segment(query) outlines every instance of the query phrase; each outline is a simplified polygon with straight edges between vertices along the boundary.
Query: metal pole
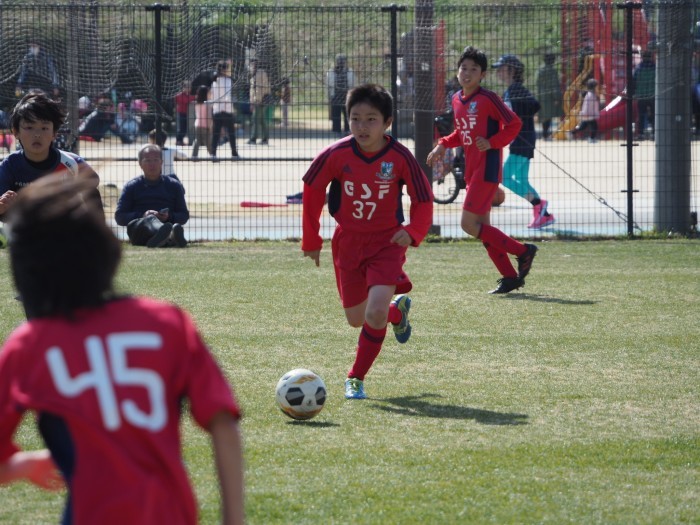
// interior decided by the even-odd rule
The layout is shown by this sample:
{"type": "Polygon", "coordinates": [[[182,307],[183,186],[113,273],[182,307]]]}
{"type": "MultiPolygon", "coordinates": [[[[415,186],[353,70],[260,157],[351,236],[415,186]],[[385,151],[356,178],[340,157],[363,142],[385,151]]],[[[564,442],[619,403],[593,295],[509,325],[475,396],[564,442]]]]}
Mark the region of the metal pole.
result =
{"type": "Polygon", "coordinates": [[[392,135],[398,137],[399,122],[398,119],[398,88],[397,84],[398,70],[398,37],[397,14],[400,10],[402,12],[406,10],[405,6],[398,7],[395,3],[389,6],[380,8],[382,12],[390,12],[390,40],[391,88],[391,92],[394,103],[393,108],[392,135]]]}
{"type": "Polygon", "coordinates": [[[170,11],[170,6],[168,6],[157,3],[146,7],[146,11],[155,11],[154,29],[155,31],[154,49],[155,80],[154,85],[156,106],[155,117],[155,127],[157,134],[162,131],[161,115],[162,101],[162,22],[161,15],[162,11],[170,11]]]}

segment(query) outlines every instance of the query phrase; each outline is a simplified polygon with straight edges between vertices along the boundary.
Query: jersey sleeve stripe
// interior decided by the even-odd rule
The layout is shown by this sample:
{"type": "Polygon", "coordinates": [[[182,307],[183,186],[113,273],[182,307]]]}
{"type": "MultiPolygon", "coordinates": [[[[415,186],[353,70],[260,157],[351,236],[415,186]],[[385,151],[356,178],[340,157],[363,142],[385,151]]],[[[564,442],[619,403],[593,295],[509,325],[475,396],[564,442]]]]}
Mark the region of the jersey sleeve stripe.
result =
{"type": "Polygon", "coordinates": [[[500,114],[505,122],[508,123],[513,119],[513,114],[507,107],[500,97],[495,93],[491,91],[483,89],[482,94],[491,102],[494,107],[500,114]]]}
{"type": "Polygon", "coordinates": [[[404,146],[397,143],[396,151],[404,158],[409,169],[412,184],[415,189],[417,197],[420,202],[425,202],[432,201],[429,184],[427,178],[424,174],[421,167],[413,154],[404,146]]]}

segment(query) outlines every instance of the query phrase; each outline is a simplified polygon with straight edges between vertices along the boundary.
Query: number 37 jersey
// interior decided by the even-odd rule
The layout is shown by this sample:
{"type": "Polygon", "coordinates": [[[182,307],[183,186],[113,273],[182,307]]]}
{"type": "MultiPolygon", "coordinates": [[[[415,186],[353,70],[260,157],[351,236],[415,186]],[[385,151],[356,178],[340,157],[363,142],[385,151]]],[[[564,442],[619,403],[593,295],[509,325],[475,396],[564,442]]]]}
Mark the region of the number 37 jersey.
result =
{"type": "Polygon", "coordinates": [[[320,249],[319,220],[325,198],[325,190],[330,185],[328,196],[328,210],[343,230],[355,233],[375,233],[389,230],[404,224],[402,194],[405,187],[410,199],[410,222],[404,226],[417,246],[427,234],[432,221],[432,191],[428,180],[415,158],[409,150],[390,136],[386,136],[386,145],[380,151],[369,154],[361,151],[353,137],[345,138],[327,147],[317,156],[303,178],[305,184],[303,201],[304,215],[302,250],[309,251],[320,249]]]}
{"type": "Polygon", "coordinates": [[[214,415],[223,410],[239,418],[239,409],[228,384],[188,315],[176,306],[144,298],[125,298],[112,301],[100,308],[77,312],[74,320],[59,318],[38,318],[23,324],[9,338],[0,352],[0,461],[4,461],[18,449],[11,439],[25,411],[36,411],[41,434],[66,480],[70,491],[68,513],[73,523],[196,523],[196,505],[181,458],[179,428],[183,401],[187,400],[194,420],[205,429],[214,415]]]}

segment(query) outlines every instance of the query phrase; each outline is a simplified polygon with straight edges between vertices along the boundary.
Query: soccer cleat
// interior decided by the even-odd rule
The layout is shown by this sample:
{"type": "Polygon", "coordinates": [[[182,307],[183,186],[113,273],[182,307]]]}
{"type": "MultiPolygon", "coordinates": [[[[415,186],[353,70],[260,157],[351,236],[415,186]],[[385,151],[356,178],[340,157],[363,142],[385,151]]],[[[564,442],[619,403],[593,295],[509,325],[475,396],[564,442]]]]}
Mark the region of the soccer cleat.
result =
{"type": "Polygon", "coordinates": [[[532,263],[535,257],[538,250],[536,245],[526,243],[525,245],[526,249],[525,253],[517,258],[518,264],[518,278],[523,279],[527,276],[531,268],[532,263]]]}
{"type": "Polygon", "coordinates": [[[363,381],[359,379],[355,378],[348,378],[345,382],[345,399],[366,399],[366,395],[364,390],[363,381]]]}
{"type": "Polygon", "coordinates": [[[147,242],[146,246],[149,248],[155,248],[162,247],[168,243],[173,227],[173,223],[164,223],[153,236],[147,242]]]}
{"type": "Polygon", "coordinates": [[[547,215],[543,216],[535,217],[531,223],[526,226],[530,229],[539,229],[543,228],[547,226],[551,226],[555,221],[554,215],[547,215]]]}
{"type": "Polygon", "coordinates": [[[407,295],[403,294],[401,295],[397,295],[392,302],[402,314],[402,318],[399,324],[392,324],[395,336],[398,342],[402,344],[406,343],[410,337],[412,331],[410,323],[408,320],[408,314],[411,307],[411,299],[407,295]]]}
{"type": "Polygon", "coordinates": [[[492,294],[505,294],[524,286],[524,280],[518,277],[503,277],[497,281],[499,286],[493,290],[488,293],[492,294]]]}
{"type": "Polygon", "coordinates": [[[185,239],[183,226],[180,224],[174,224],[171,232],[170,237],[173,243],[176,247],[183,248],[187,246],[187,240],[185,239]]]}

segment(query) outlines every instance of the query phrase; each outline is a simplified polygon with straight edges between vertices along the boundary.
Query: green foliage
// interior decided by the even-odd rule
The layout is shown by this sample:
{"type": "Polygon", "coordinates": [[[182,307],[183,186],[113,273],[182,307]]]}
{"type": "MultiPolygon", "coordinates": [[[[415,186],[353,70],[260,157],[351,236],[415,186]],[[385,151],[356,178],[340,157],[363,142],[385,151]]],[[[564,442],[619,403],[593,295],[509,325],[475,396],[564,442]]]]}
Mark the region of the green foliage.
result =
{"type": "MultiPolygon", "coordinates": [[[[673,240],[542,242],[525,289],[505,296],[489,296],[497,276],[480,243],[474,241],[425,244],[409,251],[407,270],[415,285],[411,315],[414,335],[407,345],[398,345],[389,329],[383,350],[365,382],[368,401],[344,401],[342,385],[354,355],[358,331],[347,325],[337,298],[329,250],[323,250],[320,269],[302,257],[298,244],[266,242],[193,245],[185,250],[127,249],[118,282],[121,289],[177,302],[191,313],[231,381],[245,413],[244,422],[248,523],[254,524],[583,523],[699,523],[700,472],[699,365],[700,253],[697,240],[673,240]],[[323,377],[330,391],[327,406],[315,420],[299,423],[284,417],[274,405],[274,386],[283,372],[296,367],[310,367],[323,377]]],[[[186,422],[184,453],[197,491],[204,524],[218,524],[218,492],[207,435],[186,422]]],[[[21,485],[1,489],[0,522],[21,524],[57,522],[62,497],[21,485]]],[[[0,283],[7,292],[0,299],[0,324],[5,334],[23,318],[11,291],[5,250],[0,252],[0,283]]],[[[17,439],[30,449],[41,446],[30,418],[17,439]]]]}

